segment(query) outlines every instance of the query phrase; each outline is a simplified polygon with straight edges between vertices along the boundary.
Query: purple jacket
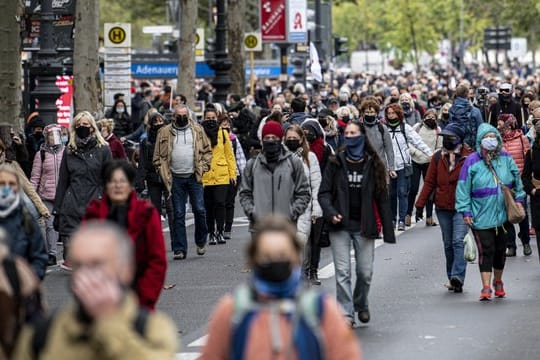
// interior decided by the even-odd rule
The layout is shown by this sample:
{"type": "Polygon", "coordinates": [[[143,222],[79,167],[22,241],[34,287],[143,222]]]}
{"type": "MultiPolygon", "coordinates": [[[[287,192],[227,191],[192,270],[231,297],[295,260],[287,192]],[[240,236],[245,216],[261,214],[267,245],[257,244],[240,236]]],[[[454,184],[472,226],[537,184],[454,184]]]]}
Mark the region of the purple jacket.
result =
{"type": "Polygon", "coordinates": [[[33,163],[30,182],[40,197],[44,200],[54,201],[56,194],[56,190],[58,182],[60,165],[64,152],[65,147],[62,146],[55,152],[47,147],[42,146],[41,150],[36,153],[33,163]],[[42,164],[41,151],[44,151],[44,159],[42,164]]]}

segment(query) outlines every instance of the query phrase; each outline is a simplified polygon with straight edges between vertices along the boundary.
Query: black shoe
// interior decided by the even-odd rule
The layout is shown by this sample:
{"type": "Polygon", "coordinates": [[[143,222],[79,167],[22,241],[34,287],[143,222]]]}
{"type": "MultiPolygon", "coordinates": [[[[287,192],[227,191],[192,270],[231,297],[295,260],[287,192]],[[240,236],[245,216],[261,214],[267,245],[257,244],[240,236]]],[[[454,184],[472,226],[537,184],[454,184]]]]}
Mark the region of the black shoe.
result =
{"type": "Polygon", "coordinates": [[[530,256],[532,254],[532,250],[529,244],[524,244],[523,247],[523,254],[526,256],[530,256]]]}
{"type": "Polygon", "coordinates": [[[47,266],[53,266],[57,265],[57,260],[56,256],[52,255],[48,255],[48,261],[47,266]]]}
{"type": "Polygon", "coordinates": [[[226,244],[226,241],[224,237],[222,232],[219,233],[215,236],[218,244],[226,244]]]}
{"type": "Polygon", "coordinates": [[[360,322],[364,323],[368,323],[370,320],[370,314],[369,310],[363,310],[359,312],[358,313],[358,317],[360,321],[360,322]]]}
{"type": "Polygon", "coordinates": [[[456,293],[462,293],[463,291],[463,282],[459,278],[454,276],[450,279],[450,283],[453,288],[453,291],[456,293]]]}
{"type": "Polygon", "coordinates": [[[175,253],[174,251],[173,259],[176,260],[182,260],[186,258],[186,256],[184,252],[182,251],[176,251],[175,253]]]}
{"type": "Polygon", "coordinates": [[[214,233],[210,233],[209,236],[209,240],[208,244],[211,245],[217,245],[218,242],[217,241],[216,235],[214,233]]]}
{"type": "Polygon", "coordinates": [[[229,231],[225,231],[223,234],[224,239],[226,240],[230,240],[231,238],[231,232],[229,231]]]}
{"type": "Polygon", "coordinates": [[[319,280],[317,272],[313,272],[315,273],[311,273],[309,277],[310,281],[311,284],[314,285],[320,286],[321,285],[321,281],[319,280]]]}
{"type": "Polygon", "coordinates": [[[508,248],[506,253],[506,257],[515,257],[516,255],[516,249],[514,248],[508,248]]]}

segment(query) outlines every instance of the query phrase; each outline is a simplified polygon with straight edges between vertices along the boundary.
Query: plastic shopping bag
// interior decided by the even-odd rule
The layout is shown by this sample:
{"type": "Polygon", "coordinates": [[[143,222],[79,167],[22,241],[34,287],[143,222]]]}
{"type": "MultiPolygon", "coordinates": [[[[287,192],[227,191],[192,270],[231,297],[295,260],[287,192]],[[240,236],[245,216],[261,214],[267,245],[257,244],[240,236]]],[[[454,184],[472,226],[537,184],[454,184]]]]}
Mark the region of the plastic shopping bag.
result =
{"type": "Polygon", "coordinates": [[[475,240],[471,230],[467,234],[464,239],[464,259],[469,262],[472,262],[476,260],[477,254],[475,240]]]}

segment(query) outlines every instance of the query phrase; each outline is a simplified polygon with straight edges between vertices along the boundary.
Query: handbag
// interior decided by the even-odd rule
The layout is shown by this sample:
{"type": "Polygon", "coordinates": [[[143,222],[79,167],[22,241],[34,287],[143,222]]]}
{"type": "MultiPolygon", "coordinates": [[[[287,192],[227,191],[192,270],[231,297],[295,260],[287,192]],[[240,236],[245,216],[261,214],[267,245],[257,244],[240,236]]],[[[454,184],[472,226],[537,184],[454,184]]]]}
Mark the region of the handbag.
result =
{"type": "Polygon", "coordinates": [[[504,198],[507,216],[509,222],[513,224],[517,224],[525,219],[525,211],[523,207],[517,204],[514,198],[514,191],[506,186],[499,178],[494,170],[491,166],[490,169],[494,176],[495,180],[501,188],[504,198]]]}

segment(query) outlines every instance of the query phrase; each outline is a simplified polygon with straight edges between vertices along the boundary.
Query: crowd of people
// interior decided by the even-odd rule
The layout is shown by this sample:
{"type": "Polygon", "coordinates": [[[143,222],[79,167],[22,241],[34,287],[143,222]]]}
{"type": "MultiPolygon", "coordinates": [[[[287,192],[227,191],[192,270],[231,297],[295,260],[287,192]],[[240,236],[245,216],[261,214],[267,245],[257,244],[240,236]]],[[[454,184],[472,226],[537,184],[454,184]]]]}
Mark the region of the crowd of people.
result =
{"type": "Polygon", "coordinates": [[[396,244],[396,234],[424,221],[426,226],[440,226],[448,290],[461,294],[465,283],[464,237],[472,231],[478,251],[482,302],[506,296],[502,277],[506,258],[518,255],[516,237],[521,240],[523,256],[531,256],[530,238],[540,229],[540,202],[536,194],[540,184],[540,108],[538,79],[534,76],[499,78],[482,76],[465,79],[458,76],[422,73],[403,76],[348,76],[328,85],[308,86],[299,83],[289,87],[269,80],[259,82],[253,95],[230,94],[225,103],[213,102],[211,85],[202,86],[196,96],[206,104],[202,116],[196,116],[182,95],[143,81],[133,97],[130,115],[123,94],[115,94],[115,104],[101,116],[84,111],[74,117],[68,129],[54,124],[44,124],[38,113],[30,114],[23,133],[0,131],[0,227],[5,230],[3,242],[8,257],[26,260],[29,269],[22,270],[36,285],[45,278],[47,266],[58,266],[72,273],[71,289],[75,304],[55,314],[43,317],[39,286],[21,296],[34,299],[18,339],[1,337],[4,351],[29,359],[37,353],[90,355],[145,354],[150,358],[173,355],[177,344],[172,323],[155,309],[165,280],[168,260],[162,226],[166,222],[170,231],[172,259],[180,261],[189,257],[186,212],[193,212],[195,253],[203,257],[211,246],[225,245],[237,235],[232,231],[237,197],[250,225],[251,238],[247,254],[253,274],[248,284],[222,300],[213,315],[203,358],[250,358],[261,351],[296,352],[298,358],[360,358],[359,347],[351,333],[351,325],[370,322],[369,293],[373,273],[375,239],[396,244]],[[331,247],[335,267],[336,301],[316,291],[322,247],[331,247]],[[297,302],[296,317],[287,306],[276,324],[274,303],[297,302]],[[69,337],[85,335],[90,340],[74,346],[69,337]],[[86,334],[89,324],[97,324],[92,333],[86,334]],[[247,332],[257,332],[261,337],[247,337],[247,332]],[[317,342],[323,336],[325,347],[317,342]],[[275,343],[287,345],[274,349],[275,343]]]}

